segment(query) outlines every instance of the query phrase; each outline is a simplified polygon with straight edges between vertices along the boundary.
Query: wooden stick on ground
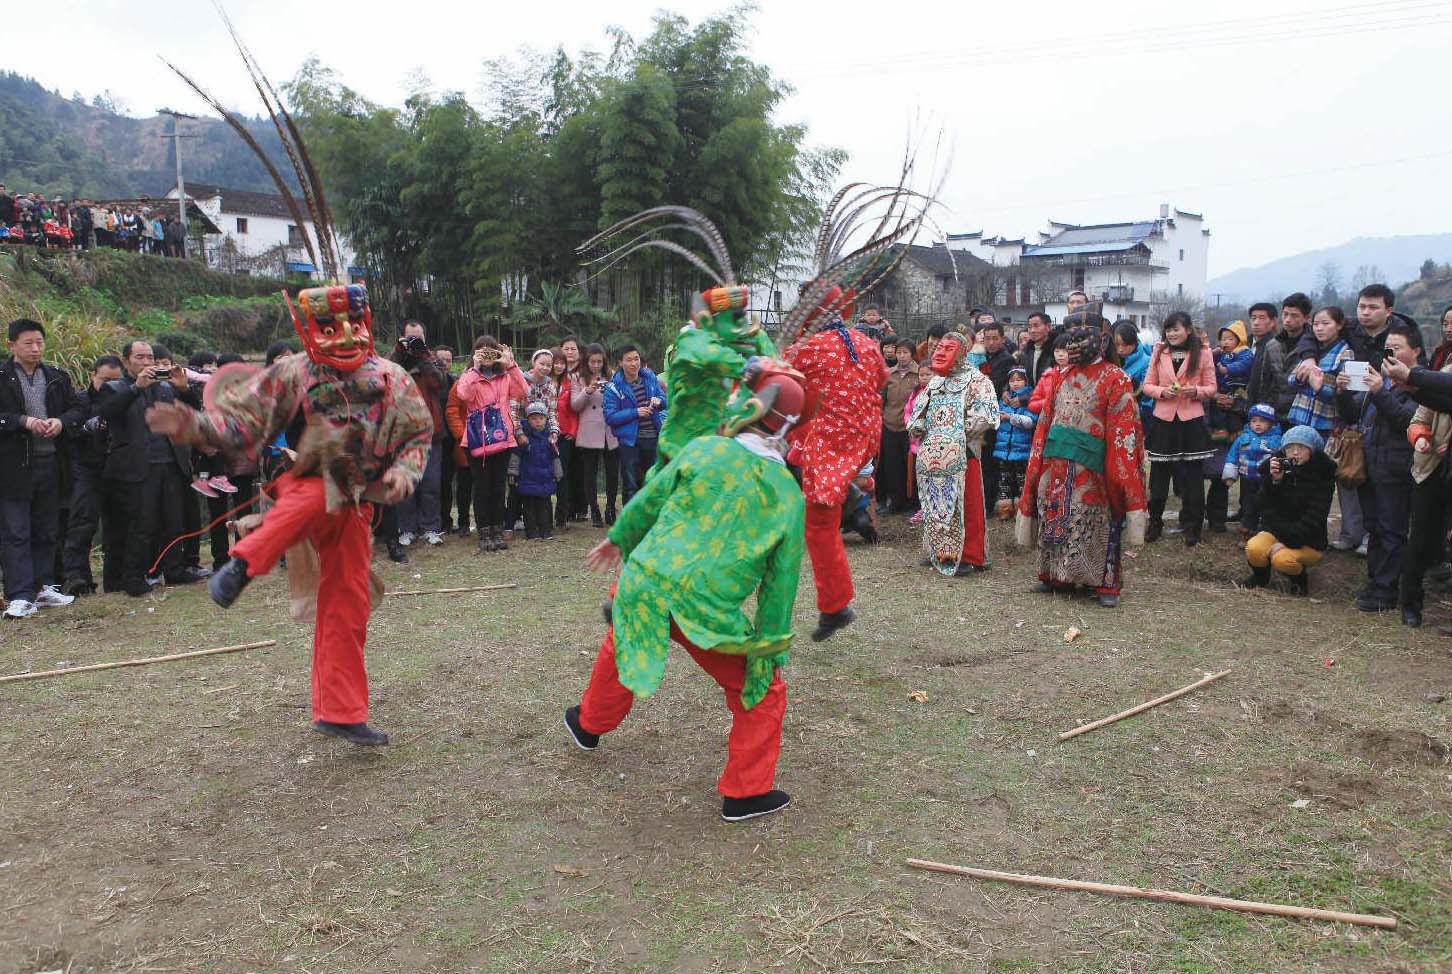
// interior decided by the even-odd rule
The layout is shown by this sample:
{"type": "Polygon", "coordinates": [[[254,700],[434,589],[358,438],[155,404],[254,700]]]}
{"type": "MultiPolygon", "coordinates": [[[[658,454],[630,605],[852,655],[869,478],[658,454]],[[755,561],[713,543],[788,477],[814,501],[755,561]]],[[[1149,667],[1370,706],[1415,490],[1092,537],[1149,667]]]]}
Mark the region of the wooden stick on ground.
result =
{"type": "Polygon", "coordinates": [[[63,675],[161,663],[267,647],[276,645],[276,640],[268,640],[163,656],[78,666],[0,677],[0,684],[33,680],[63,675]]]}
{"type": "Polygon", "coordinates": [[[907,859],[907,865],[914,868],[984,879],[1053,889],[1092,892],[1117,896],[1196,905],[1242,912],[1345,923],[1389,929],[1397,929],[1397,919],[1388,917],[1309,908],[1179,892],[1012,873],[912,859],[907,859]]]}
{"type": "Polygon", "coordinates": [[[1227,670],[1208,675],[1195,683],[1111,716],[1083,725],[1058,735],[1058,740],[1063,741],[1135,715],[1184,695],[1230,674],[1232,670],[1227,670]]]}
{"type": "Polygon", "coordinates": [[[385,596],[413,596],[462,593],[490,591],[517,588],[517,583],[507,583],[494,585],[467,587],[446,588],[427,590],[393,591],[385,592],[385,596]]]}

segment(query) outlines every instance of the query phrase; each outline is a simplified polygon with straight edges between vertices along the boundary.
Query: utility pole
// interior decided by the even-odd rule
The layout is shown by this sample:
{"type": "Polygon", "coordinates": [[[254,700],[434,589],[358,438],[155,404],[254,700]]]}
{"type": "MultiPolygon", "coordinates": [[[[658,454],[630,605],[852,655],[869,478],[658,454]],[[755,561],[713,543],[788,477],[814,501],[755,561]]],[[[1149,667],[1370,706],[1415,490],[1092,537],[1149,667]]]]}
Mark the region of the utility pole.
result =
{"type": "Polygon", "coordinates": [[[175,175],[178,198],[178,214],[182,230],[182,258],[187,259],[188,235],[188,223],[186,215],[186,196],[182,173],[180,145],[183,138],[197,138],[195,134],[182,134],[180,130],[180,119],[196,120],[196,116],[178,112],[174,110],[162,108],[157,113],[171,116],[173,123],[171,132],[158,137],[172,139],[175,167],[175,175]]]}

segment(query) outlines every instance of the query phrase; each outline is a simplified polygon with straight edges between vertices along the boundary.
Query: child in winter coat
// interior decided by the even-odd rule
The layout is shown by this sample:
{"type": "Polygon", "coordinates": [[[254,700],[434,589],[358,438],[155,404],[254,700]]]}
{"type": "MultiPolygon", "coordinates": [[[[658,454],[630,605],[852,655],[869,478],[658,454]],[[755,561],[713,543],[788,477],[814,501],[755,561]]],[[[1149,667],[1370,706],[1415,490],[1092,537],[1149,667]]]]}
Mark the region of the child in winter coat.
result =
{"type": "Polygon", "coordinates": [[[1260,516],[1257,505],[1260,482],[1259,464],[1281,448],[1282,440],[1274,409],[1270,404],[1261,403],[1250,407],[1248,424],[1228,448],[1221,477],[1227,490],[1238,480],[1240,485],[1241,516],[1237,531],[1247,539],[1259,531],[1260,516]]]}
{"type": "Polygon", "coordinates": [[[1308,569],[1321,561],[1327,545],[1327,520],[1335,486],[1336,464],[1324,452],[1324,440],[1312,426],[1299,425],[1284,433],[1281,449],[1262,461],[1259,467],[1260,487],[1258,498],[1261,531],[1248,540],[1245,553],[1252,572],[1243,583],[1248,588],[1266,587],[1269,583],[1272,568],[1288,578],[1294,595],[1309,595],[1308,569]]]}
{"type": "Polygon", "coordinates": [[[1007,383],[1001,399],[1000,424],[994,447],[994,456],[999,462],[999,493],[995,511],[1000,520],[1008,520],[1012,515],[1023,486],[1023,479],[1032,445],[1037,415],[1027,406],[1032,392],[1028,384],[1028,372],[1022,368],[1016,367],[1009,370],[1007,383]]]}
{"type": "Polygon", "coordinates": [[[1212,443],[1219,445],[1233,440],[1242,427],[1246,410],[1246,391],[1255,354],[1247,345],[1245,327],[1242,321],[1236,321],[1218,330],[1218,350],[1213,354],[1217,386],[1217,395],[1210,405],[1209,414],[1212,443]]]}
{"type": "Polygon", "coordinates": [[[526,443],[514,451],[509,461],[508,482],[521,498],[527,540],[546,540],[552,537],[553,520],[550,500],[555,493],[557,481],[563,477],[562,466],[548,426],[549,418],[549,405],[542,401],[533,401],[526,407],[526,427],[521,431],[526,443]]]}

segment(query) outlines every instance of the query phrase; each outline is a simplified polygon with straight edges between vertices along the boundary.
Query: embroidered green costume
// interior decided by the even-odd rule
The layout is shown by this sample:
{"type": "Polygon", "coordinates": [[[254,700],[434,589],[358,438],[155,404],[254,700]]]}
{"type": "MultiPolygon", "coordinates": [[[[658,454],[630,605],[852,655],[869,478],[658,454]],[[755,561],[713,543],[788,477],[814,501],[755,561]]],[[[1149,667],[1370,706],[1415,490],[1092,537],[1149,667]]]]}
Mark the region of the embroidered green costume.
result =
{"type": "Polygon", "coordinates": [[[791,622],[803,550],[804,504],[800,488],[783,464],[758,455],[737,439],[712,435],[692,440],[633,497],[608,535],[624,559],[612,610],[619,680],[640,698],[650,695],[661,683],[670,642],[671,620],[698,648],[747,657],[742,703],[750,709],[766,694],[775,668],[786,664],[792,635],[791,622]],[[758,598],[754,624],[741,608],[754,589],[758,598]],[[716,525],[730,525],[730,532],[708,530],[716,525]]]}

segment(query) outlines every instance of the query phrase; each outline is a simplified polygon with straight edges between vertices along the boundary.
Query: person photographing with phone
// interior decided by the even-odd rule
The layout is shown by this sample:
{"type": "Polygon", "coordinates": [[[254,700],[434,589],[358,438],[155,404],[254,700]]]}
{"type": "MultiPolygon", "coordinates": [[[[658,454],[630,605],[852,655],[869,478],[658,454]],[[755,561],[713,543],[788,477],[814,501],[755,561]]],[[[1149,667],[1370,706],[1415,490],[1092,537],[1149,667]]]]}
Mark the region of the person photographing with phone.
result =
{"type": "Polygon", "coordinates": [[[604,415],[604,396],[609,377],[606,371],[607,358],[604,346],[592,344],[586,348],[579,372],[572,374],[569,385],[571,408],[577,416],[576,449],[575,461],[580,467],[584,509],[588,508],[593,527],[614,525],[619,475],[618,442],[604,415]],[[599,470],[603,465],[606,477],[606,504],[602,515],[597,488],[599,470]]]}

